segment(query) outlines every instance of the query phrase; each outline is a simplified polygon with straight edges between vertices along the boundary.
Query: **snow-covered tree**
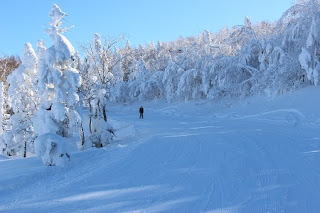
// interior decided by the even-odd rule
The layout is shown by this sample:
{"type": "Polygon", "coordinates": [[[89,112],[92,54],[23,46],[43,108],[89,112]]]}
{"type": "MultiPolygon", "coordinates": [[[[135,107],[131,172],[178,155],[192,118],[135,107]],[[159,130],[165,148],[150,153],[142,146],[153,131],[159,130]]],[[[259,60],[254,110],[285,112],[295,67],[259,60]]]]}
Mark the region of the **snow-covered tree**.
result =
{"type": "Polygon", "coordinates": [[[150,72],[147,70],[146,65],[144,61],[141,57],[139,57],[138,62],[134,62],[134,67],[131,68],[135,70],[132,70],[131,73],[130,78],[130,82],[128,82],[129,88],[129,96],[137,99],[140,100],[148,99],[149,100],[157,97],[152,97],[151,93],[150,95],[150,90],[156,89],[154,83],[151,83],[151,81],[147,81],[150,79],[150,72]]]}
{"type": "Polygon", "coordinates": [[[130,69],[132,65],[132,62],[134,58],[133,51],[130,45],[130,43],[131,42],[127,41],[125,47],[121,50],[122,58],[121,62],[124,75],[123,80],[128,82],[130,74],[130,69]]]}
{"type": "MultiPolygon", "coordinates": [[[[73,130],[75,126],[79,126],[81,122],[81,118],[77,111],[77,105],[79,101],[78,90],[81,84],[81,77],[79,71],[73,67],[75,58],[75,52],[74,48],[70,42],[63,34],[67,29],[61,28],[62,20],[66,15],[56,4],[54,4],[50,13],[52,20],[49,24],[50,26],[47,32],[51,39],[53,44],[51,47],[46,49],[41,42],[38,45],[38,54],[39,60],[37,77],[38,81],[37,88],[39,92],[41,105],[33,117],[34,131],[37,137],[47,133],[55,134],[65,138],[73,137],[73,130]]],[[[46,146],[51,148],[50,153],[54,152],[55,147],[51,146],[46,146]]],[[[74,143],[76,139],[72,141],[70,139],[70,143],[74,143]]]]}
{"type": "Polygon", "coordinates": [[[4,111],[3,107],[4,105],[4,99],[3,95],[4,97],[3,88],[3,84],[4,83],[0,82],[0,154],[2,154],[4,150],[5,146],[3,141],[2,136],[4,128],[4,121],[3,123],[4,111]]]}
{"type": "Polygon", "coordinates": [[[12,56],[8,57],[7,56],[4,56],[0,57],[0,82],[6,82],[7,76],[18,67],[21,63],[21,61],[19,57],[12,56]]]}
{"type": "Polygon", "coordinates": [[[123,82],[124,74],[122,67],[122,65],[121,61],[123,57],[121,53],[119,52],[117,48],[116,47],[114,59],[115,64],[112,69],[112,72],[111,70],[113,77],[114,75],[114,79],[115,83],[118,83],[123,82]]]}
{"type": "Polygon", "coordinates": [[[318,26],[320,25],[320,15],[316,8],[316,4],[314,0],[311,1],[312,5],[312,20],[308,35],[306,42],[306,46],[302,48],[301,54],[299,56],[299,60],[302,68],[306,71],[307,75],[307,77],[313,84],[317,85],[319,81],[320,61],[319,63],[320,55],[320,31],[318,26]]]}
{"type": "Polygon", "coordinates": [[[150,72],[146,69],[146,65],[143,59],[141,58],[139,58],[137,65],[136,76],[139,80],[146,81],[148,78],[150,74],[150,72]]]}
{"type": "MultiPolygon", "coordinates": [[[[156,52],[157,56],[157,66],[158,70],[165,70],[165,69],[168,65],[169,60],[171,57],[170,53],[168,49],[168,45],[167,44],[160,41],[158,41],[157,46],[156,52]]],[[[143,60],[147,60],[147,57],[146,59],[143,60]]]]}
{"type": "Polygon", "coordinates": [[[164,97],[163,92],[163,86],[162,81],[164,72],[162,71],[158,71],[154,73],[153,73],[146,83],[143,91],[143,99],[148,100],[161,99],[164,97]]]}
{"type": "Polygon", "coordinates": [[[165,96],[168,102],[172,102],[174,99],[178,86],[179,79],[183,72],[183,70],[177,66],[177,64],[170,60],[168,65],[165,71],[164,72],[162,82],[164,86],[164,90],[165,96]]]}
{"type": "Polygon", "coordinates": [[[157,57],[156,50],[155,46],[153,42],[149,42],[146,47],[145,50],[145,57],[143,57],[146,63],[146,68],[151,72],[159,70],[159,66],[157,61],[158,61],[157,57]]]}
{"type": "Polygon", "coordinates": [[[131,64],[129,68],[129,70],[128,81],[132,81],[136,80],[137,70],[137,63],[136,59],[132,59],[131,64]]]}
{"type": "Polygon", "coordinates": [[[13,113],[8,121],[4,132],[2,136],[3,143],[5,144],[5,148],[4,152],[9,156],[16,155],[22,155],[22,154],[26,157],[28,147],[33,149],[33,139],[34,141],[33,128],[31,118],[36,110],[37,108],[38,99],[37,95],[34,90],[33,86],[35,82],[36,68],[38,59],[31,45],[28,42],[25,46],[22,60],[22,64],[13,72],[8,76],[9,89],[8,90],[8,103],[13,111],[13,113]]]}
{"type": "Polygon", "coordinates": [[[107,101],[111,99],[110,94],[115,83],[120,82],[122,73],[119,66],[121,63],[122,58],[120,53],[115,54],[115,45],[122,41],[122,37],[114,40],[106,40],[102,43],[100,34],[95,34],[93,44],[89,43],[88,45],[83,47],[83,48],[86,53],[86,57],[88,65],[87,74],[88,90],[85,98],[87,99],[90,111],[89,124],[90,136],[88,136],[88,142],[94,146],[99,147],[105,146],[110,143],[113,137],[113,128],[107,122],[107,101]],[[116,78],[113,73],[117,74],[116,78]]]}
{"type": "Polygon", "coordinates": [[[192,69],[186,71],[181,75],[180,80],[178,84],[177,91],[177,95],[178,99],[187,101],[189,100],[196,99],[200,99],[202,95],[200,91],[202,83],[202,75],[200,71],[198,70],[192,69]]]}

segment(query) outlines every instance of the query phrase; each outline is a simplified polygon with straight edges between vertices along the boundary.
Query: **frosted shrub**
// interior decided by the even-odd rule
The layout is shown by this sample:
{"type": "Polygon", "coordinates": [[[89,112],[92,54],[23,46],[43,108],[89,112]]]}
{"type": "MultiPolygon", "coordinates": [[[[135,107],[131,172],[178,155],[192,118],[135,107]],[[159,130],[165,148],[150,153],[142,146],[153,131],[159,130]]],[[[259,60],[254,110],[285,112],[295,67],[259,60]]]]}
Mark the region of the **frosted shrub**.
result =
{"type": "Polygon", "coordinates": [[[114,130],[112,126],[102,118],[95,118],[97,119],[92,119],[91,129],[91,133],[89,137],[87,140],[86,148],[93,147],[98,147],[96,148],[103,147],[104,147],[110,143],[113,139],[114,134],[114,130]]]}
{"type": "Polygon", "coordinates": [[[66,138],[65,138],[53,133],[48,133],[40,136],[35,140],[35,150],[38,157],[41,157],[42,161],[43,161],[44,165],[51,166],[64,166],[71,159],[71,155],[70,153],[71,151],[76,149],[76,145],[66,138]]]}

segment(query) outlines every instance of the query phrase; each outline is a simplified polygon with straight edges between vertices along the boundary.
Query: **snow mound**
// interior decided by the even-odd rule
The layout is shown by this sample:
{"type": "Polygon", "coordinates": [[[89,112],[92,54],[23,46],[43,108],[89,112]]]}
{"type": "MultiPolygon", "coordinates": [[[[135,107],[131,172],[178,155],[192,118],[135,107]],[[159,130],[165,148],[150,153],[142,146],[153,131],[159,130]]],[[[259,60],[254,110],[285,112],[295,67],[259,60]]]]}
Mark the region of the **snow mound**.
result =
{"type": "Polygon", "coordinates": [[[300,123],[305,118],[304,114],[299,111],[300,110],[292,109],[277,109],[279,110],[275,110],[263,112],[256,114],[237,117],[239,116],[234,114],[230,114],[226,117],[230,118],[241,119],[248,119],[252,118],[262,120],[275,122],[289,124],[296,125],[300,123]]]}
{"type": "Polygon", "coordinates": [[[118,141],[122,141],[128,138],[132,137],[136,135],[136,130],[132,124],[124,122],[117,121],[115,120],[111,120],[110,118],[109,122],[111,125],[115,130],[115,136],[116,136],[115,140],[118,141]]]}
{"type": "Polygon", "coordinates": [[[178,112],[178,108],[176,107],[167,107],[169,108],[165,108],[160,111],[161,113],[162,114],[166,116],[173,117],[182,117],[182,115],[178,112]]]}
{"type": "Polygon", "coordinates": [[[299,111],[295,109],[280,109],[278,110],[277,110],[265,112],[258,116],[259,118],[267,120],[283,122],[286,123],[293,124],[295,125],[299,123],[305,118],[304,114],[299,111]]]}

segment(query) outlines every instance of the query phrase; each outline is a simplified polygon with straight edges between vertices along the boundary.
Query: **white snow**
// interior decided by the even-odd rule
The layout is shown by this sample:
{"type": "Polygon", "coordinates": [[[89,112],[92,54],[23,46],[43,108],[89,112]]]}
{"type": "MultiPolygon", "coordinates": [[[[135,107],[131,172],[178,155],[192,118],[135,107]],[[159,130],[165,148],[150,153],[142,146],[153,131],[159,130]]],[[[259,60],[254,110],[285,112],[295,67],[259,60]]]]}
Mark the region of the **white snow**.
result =
{"type": "Polygon", "coordinates": [[[0,160],[9,159],[7,156],[1,155],[0,156],[0,160]]]}
{"type": "Polygon", "coordinates": [[[319,134],[320,120],[320,103],[318,87],[310,87],[269,100],[264,97],[253,97],[237,102],[194,102],[170,104],[159,101],[139,103],[128,106],[114,104],[109,107],[109,121],[116,130],[116,141],[104,148],[94,148],[79,152],[73,152],[71,161],[63,167],[46,167],[35,157],[6,159],[0,155],[0,212],[318,212],[320,208],[319,198],[320,194],[320,138],[319,134]],[[145,109],[145,119],[139,119],[138,109],[142,103],[145,109]]]}

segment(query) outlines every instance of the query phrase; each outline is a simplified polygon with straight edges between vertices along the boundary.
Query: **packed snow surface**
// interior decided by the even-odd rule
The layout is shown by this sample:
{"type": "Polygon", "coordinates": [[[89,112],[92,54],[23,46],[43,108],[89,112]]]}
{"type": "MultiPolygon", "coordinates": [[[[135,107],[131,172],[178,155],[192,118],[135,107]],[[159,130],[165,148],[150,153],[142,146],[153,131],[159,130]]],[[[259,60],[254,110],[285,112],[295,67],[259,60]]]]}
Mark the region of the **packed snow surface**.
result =
{"type": "Polygon", "coordinates": [[[64,167],[52,167],[44,166],[39,158],[31,157],[25,159],[0,157],[0,212],[247,212],[320,212],[320,180],[320,88],[312,87],[271,99],[264,97],[255,97],[237,102],[231,101],[221,103],[195,102],[169,104],[158,101],[124,105],[114,104],[109,107],[109,121],[116,130],[117,140],[105,148],[75,152],[71,154],[71,161],[64,167]],[[144,119],[139,119],[138,110],[141,104],[145,109],[144,119]]]}

